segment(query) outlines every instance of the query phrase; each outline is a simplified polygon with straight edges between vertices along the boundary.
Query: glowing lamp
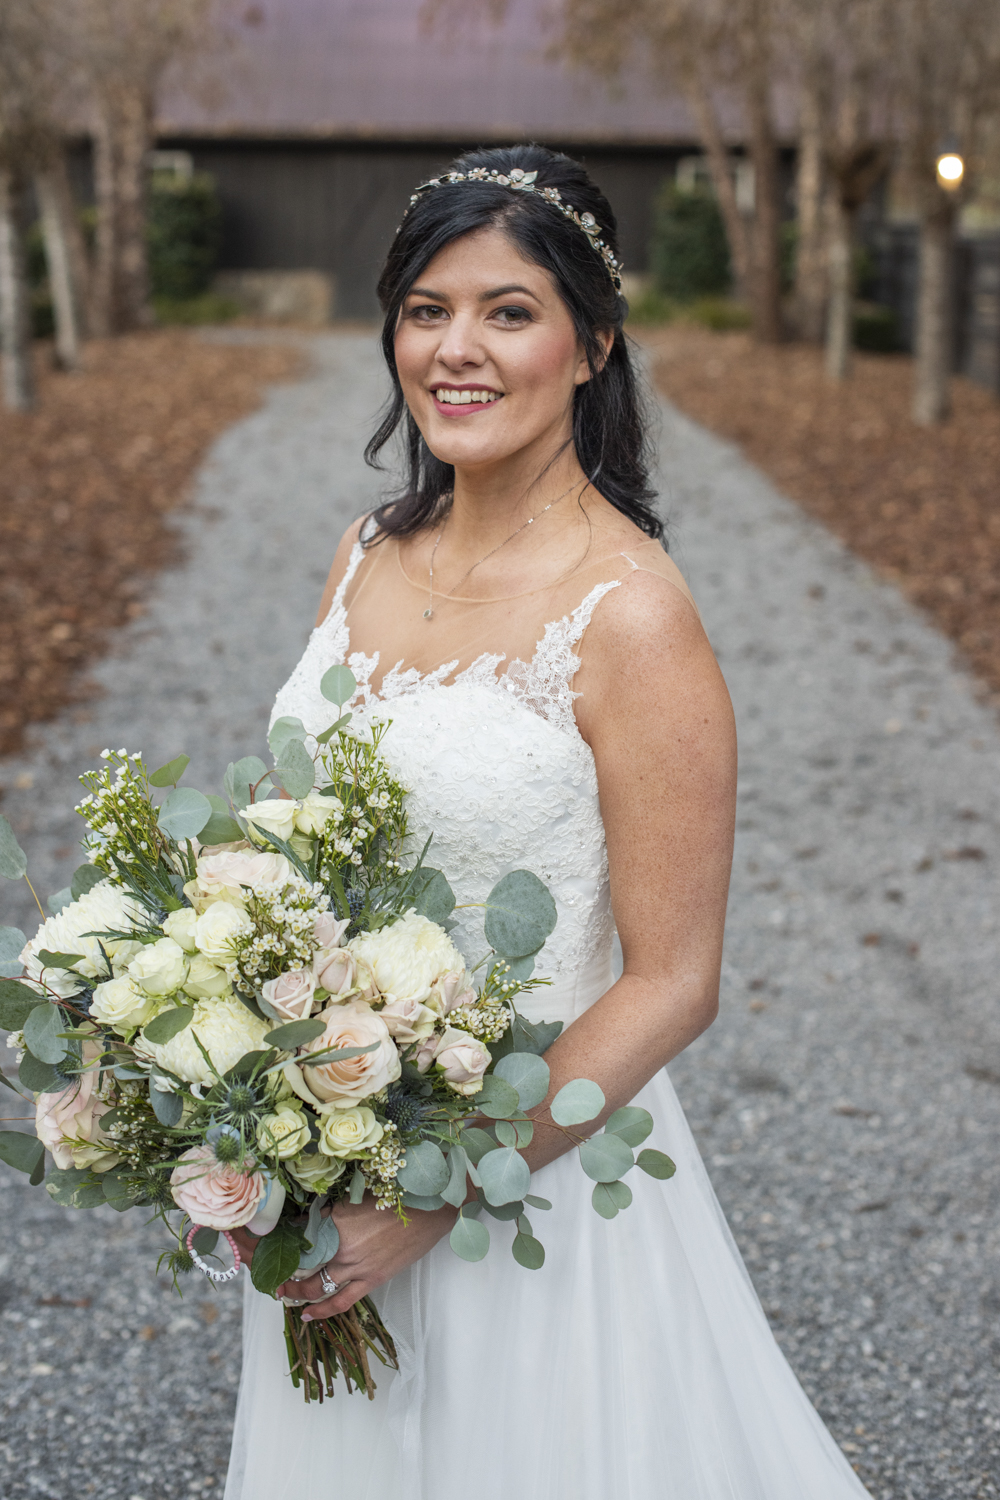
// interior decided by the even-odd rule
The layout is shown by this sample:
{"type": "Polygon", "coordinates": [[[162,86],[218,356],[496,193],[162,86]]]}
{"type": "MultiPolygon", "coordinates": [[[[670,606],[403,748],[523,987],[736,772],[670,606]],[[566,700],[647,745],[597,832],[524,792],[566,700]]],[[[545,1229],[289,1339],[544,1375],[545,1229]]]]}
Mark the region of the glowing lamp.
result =
{"type": "Polygon", "coordinates": [[[947,152],[938,157],[936,165],[938,179],[941,185],[948,189],[953,189],[959,186],[964,175],[965,165],[962,157],[954,152],[947,152]]]}

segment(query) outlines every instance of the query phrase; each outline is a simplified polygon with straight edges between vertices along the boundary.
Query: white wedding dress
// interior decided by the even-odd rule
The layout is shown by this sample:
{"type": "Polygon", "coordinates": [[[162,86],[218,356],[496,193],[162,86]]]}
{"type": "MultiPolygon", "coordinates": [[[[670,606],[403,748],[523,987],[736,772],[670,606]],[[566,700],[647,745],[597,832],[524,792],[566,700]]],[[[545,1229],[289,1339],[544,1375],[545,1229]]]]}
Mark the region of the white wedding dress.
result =
{"type": "MultiPolygon", "coordinates": [[[[867,1494],[814,1411],[774,1339],[726,1223],[665,1070],[636,1096],[656,1121],[649,1143],[675,1159],[677,1175],[666,1183],[632,1172],[633,1205],[608,1223],[591,1208],[592,1185],[572,1152],[534,1174],[532,1191],[555,1205],[530,1217],[547,1253],[542,1270],[526,1271],[509,1254],[514,1226],[485,1218],[494,1243],[484,1262],[466,1264],[444,1242],[374,1295],[400,1349],[399,1374],[374,1366],[379,1390],[371,1403],[357,1392],[307,1407],[288,1377],[280,1305],[246,1286],[243,1371],[226,1500],[619,1500],[855,1500],[867,1494]]],[[[456,675],[451,661],[432,673],[390,671],[377,696],[368,685],[378,660],[351,653],[345,590],[365,554],[357,546],[333,604],[274,706],[319,734],[331,718],[317,685],[328,665],[347,660],[361,683],[355,708],[392,716],[382,749],[406,788],[417,848],[433,830],[433,857],[464,901],[481,901],[500,875],[513,868],[532,869],[547,883],[558,905],[558,924],[536,963],[554,981],[522,1007],[530,1018],[574,1022],[611,984],[612,922],[606,853],[593,755],[576,728],[571,684],[578,661],[574,651],[599,600],[637,566],[633,557],[591,588],[579,605],[543,630],[534,658],[498,673],[503,653],[484,654],[456,675]]],[[[452,934],[473,963],[485,952],[480,919],[472,912],[452,934]]]]}

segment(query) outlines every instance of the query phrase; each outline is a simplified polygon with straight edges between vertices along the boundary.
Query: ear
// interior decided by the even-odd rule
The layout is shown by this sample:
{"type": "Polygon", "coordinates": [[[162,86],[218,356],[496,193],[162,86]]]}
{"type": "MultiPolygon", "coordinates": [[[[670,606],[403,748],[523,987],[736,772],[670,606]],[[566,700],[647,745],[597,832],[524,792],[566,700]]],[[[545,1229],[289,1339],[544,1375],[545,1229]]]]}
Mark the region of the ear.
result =
{"type": "MultiPolygon", "coordinates": [[[[585,353],[581,345],[579,360],[574,380],[575,384],[580,385],[586,383],[591,377],[591,370],[585,353]]],[[[603,356],[599,359],[598,366],[602,370],[611,351],[614,341],[614,330],[607,330],[599,333],[598,338],[603,347],[603,356]]]]}

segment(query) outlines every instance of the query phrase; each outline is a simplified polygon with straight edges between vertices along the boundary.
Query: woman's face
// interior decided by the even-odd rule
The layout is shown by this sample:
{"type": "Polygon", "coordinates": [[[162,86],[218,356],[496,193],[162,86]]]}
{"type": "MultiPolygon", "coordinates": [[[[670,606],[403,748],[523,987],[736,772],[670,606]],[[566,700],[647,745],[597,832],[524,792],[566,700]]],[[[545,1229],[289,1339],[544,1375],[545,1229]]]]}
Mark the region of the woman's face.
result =
{"type": "Polygon", "coordinates": [[[431,452],[444,463],[471,469],[492,466],[527,450],[544,451],[545,458],[571,436],[574,387],[590,378],[588,365],[570,315],[549,273],[524,259],[512,241],[498,229],[484,229],[453,241],[428,264],[403,304],[394,340],[397,370],[407,404],[431,452]]]}

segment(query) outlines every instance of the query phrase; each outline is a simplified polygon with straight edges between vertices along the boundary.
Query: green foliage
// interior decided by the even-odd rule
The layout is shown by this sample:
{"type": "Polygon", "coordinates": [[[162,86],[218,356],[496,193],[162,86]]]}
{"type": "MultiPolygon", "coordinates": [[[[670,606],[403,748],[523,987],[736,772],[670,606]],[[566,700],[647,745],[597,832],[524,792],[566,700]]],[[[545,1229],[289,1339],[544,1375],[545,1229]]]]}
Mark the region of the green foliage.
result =
{"type": "Polygon", "coordinates": [[[162,326],[196,326],[226,323],[239,316],[241,311],[240,305],[232,299],[208,292],[196,297],[180,299],[164,297],[153,297],[153,306],[157,321],[162,326]]]}
{"type": "Polygon", "coordinates": [[[84,864],[77,868],[73,875],[70,887],[71,896],[74,901],[79,899],[96,885],[106,878],[105,872],[93,864],[84,864]]]}
{"type": "Polygon", "coordinates": [[[467,1261],[476,1262],[484,1258],[490,1249],[490,1238],[488,1228],[476,1219],[461,1213],[450,1235],[450,1244],[453,1251],[467,1261]]]}
{"type": "Polygon", "coordinates": [[[325,1029],[325,1022],[318,1018],[307,1019],[287,1023],[278,1027],[267,1034],[264,1039],[268,1045],[287,1051],[293,1051],[318,1037],[325,1029]]]}
{"type": "Polygon", "coordinates": [[[647,1110],[634,1106],[624,1106],[610,1116],[605,1127],[606,1132],[617,1135],[630,1147],[637,1147],[646,1139],[653,1129],[653,1119],[647,1110]]]}
{"type": "Polygon", "coordinates": [[[16,1170],[32,1175],[44,1156],[44,1147],[41,1141],[32,1136],[22,1132],[5,1131],[0,1131],[0,1159],[16,1170]]]}
{"type": "Polygon", "coordinates": [[[706,189],[684,190],[671,183],[662,189],[655,203],[653,233],[650,245],[650,264],[657,292],[681,302],[690,302],[702,296],[728,291],[731,278],[729,249],[723,220],[715,195],[706,189]]]}
{"type": "Polygon", "coordinates": [[[151,288],[154,296],[178,301],[196,298],[208,290],[221,247],[222,215],[214,181],[208,174],[200,173],[186,179],[170,173],[158,173],[153,176],[148,203],[147,227],[151,288]]]}
{"type": "Polygon", "coordinates": [[[487,942],[501,956],[508,959],[522,958],[538,951],[556,925],[557,913],[553,898],[544,883],[529,870],[515,870],[502,877],[487,896],[484,929],[487,942]]]}
{"type": "Polygon", "coordinates": [[[592,1203],[595,1210],[603,1217],[609,1220],[617,1216],[618,1212],[630,1205],[632,1201],[632,1193],[628,1186],[619,1180],[609,1182],[598,1182],[593,1190],[592,1203]]]}
{"type": "Polygon", "coordinates": [[[290,735],[284,742],[272,779],[293,798],[303,798],[313,789],[315,778],[315,767],[312,759],[301,740],[290,735]]]}
{"type": "Polygon", "coordinates": [[[285,1220],[280,1222],[256,1245],[250,1269],[251,1281],[258,1291],[270,1296],[298,1269],[305,1242],[304,1229],[285,1220]]]}
{"type": "Polygon", "coordinates": [[[522,1266],[528,1269],[540,1269],[544,1263],[545,1257],[544,1248],[540,1242],[532,1236],[519,1232],[515,1237],[512,1247],[512,1253],[516,1261],[522,1266]]]}
{"type": "Polygon", "coordinates": [[[19,928],[0,926],[0,976],[11,978],[21,973],[22,968],[20,955],[27,941],[24,934],[19,928]]]}
{"type": "Polygon", "coordinates": [[[504,1147],[483,1157],[478,1168],[483,1191],[489,1204],[499,1206],[521,1199],[530,1185],[530,1170],[527,1163],[514,1147],[504,1147]]]}
{"type": "Polygon", "coordinates": [[[340,707],[351,698],[357,687],[356,677],[348,667],[341,665],[334,665],[327,670],[320,682],[320,691],[325,698],[340,707]]]}
{"type": "Polygon", "coordinates": [[[192,787],[177,787],[169,793],[159,810],[158,817],[159,827],[171,837],[179,841],[195,837],[201,832],[213,814],[212,806],[204,794],[192,787]]]}
{"type": "MultiPolygon", "coordinates": [[[[256,756],[247,756],[234,763],[230,763],[224,776],[224,787],[232,802],[238,810],[251,803],[251,790],[267,773],[267,766],[256,756]]],[[[264,794],[268,788],[261,789],[264,794]]]]}
{"type": "Polygon", "coordinates": [[[672,1160],[663,1153],[652,1149],[646,1149],[639,1153],[635,1163],[647,1174],[659,1180],[667,1180],[674,1175],[676,1168],[672,1160]]]}
{"type": "Polygon", "coordinates": [[[439,924],[445,923],[455,908],[455,895],[444,874],[439,870],[421,866],[410,888],[416,912],[439,924]]]}
{"type": "Polygon", "coordinates": [[[617,1135],[599,1134],[582,1143],[579,1150],[581,1165],[585,1173],[595,1181],[605,1183],[615,1181],[636,1163],[631,1149],[617,1135]]]}
{"type": "Polygon", "coordinates": [[[25,1019],[23,1030],[25,1043],[31,1054],[43,1063],[58,1064],[64,1059],[69,1048],[67,1040],[60,1034],[64,1028],[64,1022],[58,1006],[50,1004],[35,1006],[25,1019]]]}
{"type": "Polygon", "coordinates": [[[45,1179],[45,1190],[57,1205],[70,1208],[87,1209],[103,1206],[107,1201],[99,1174],[89,1171],[82,1171],[72,1168],[61,1169],[53,1168],[45,1179]]]}
{"type": "Polygon", "coordinates": [[[199,834],[199,838],[203,847],[224,843],[237,842],[244,838],[244,830],[228,814],[228,804],[225,799],[217,795],[209,794],[207,799],[212,807],[212,815],[199,834]]]}
{"type": "Polygon", "coordinates": [[[496,1066],[493,1076],[503,1079],[516,1089],[521,1110],[526,1111],[540,1104],[548,1092],[550,1077],[549,1067],[542,1058],[530,1053],[519,1053],[515,1052],[503,1058],[496,1066]]]}
{"type": "Polygon", "coordinates": [[[291,716],[284,716],[277,719],[271,729],[268,736],[268,744],[273,756],[279,757],[288,741],[294,739],[304,742],[307,737],[307,732],[302,722],[299,718],[291,716]]]}
{"type": "Polygon", "coordinates": [[[483,1085],[475,1100],[478,1112],[492,1119],[508,1118],[519,1111],[519,1095],[513,1085],[489,1073],[483,1080],[483,1085]]]}
{"type": "Polygon", "coordinates": [[[586,1079],[576,1079],[568,1083],[556,1094],[551,1106],[551,1116],[557,1124],[565,1127],[587,1122],[597,1117],[605,1106],[605,1097],[598,1084],[586,1079]]]}
{"type": "Polygon", "coordinates": [[[406,1192],[419,1196],[433,1196],[441,1193],[448,1183],[451,1175],[447,1162],[439,1147],[429,1140],[422,1140],[406,1148],[406,1166],[399,1171],[396,1180],[406,1192]]]}
{"type": "Polygon", "coordinates": [[[190,762],[190,757],[182,753],[156,770],[150,773],[148,779],[150,785],[159,788],[164,788],[168,786],[176,786],[190,762]]]}
{"type": "Polygon", "coordinates": [[[27,868],[27,857],[19,845],[8,820],[0,814],[0,876],[7,879],[20,879],[25,875],[27,868]]]}
{"type": "Polygon", "coordinates": [[[162,1045],[187,1028],[194,1019],[194,1007],[189,1005],[177,1005],[160,1013],[147,1023],[143,1030],[143,1034],[146,1040],[156,1045],[162,1045]]]}

